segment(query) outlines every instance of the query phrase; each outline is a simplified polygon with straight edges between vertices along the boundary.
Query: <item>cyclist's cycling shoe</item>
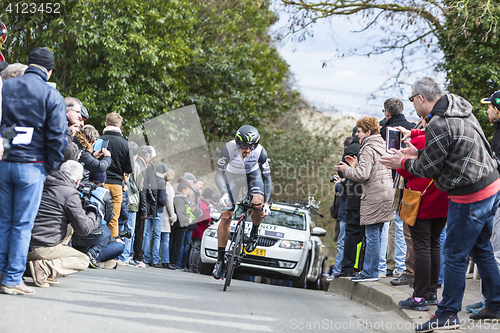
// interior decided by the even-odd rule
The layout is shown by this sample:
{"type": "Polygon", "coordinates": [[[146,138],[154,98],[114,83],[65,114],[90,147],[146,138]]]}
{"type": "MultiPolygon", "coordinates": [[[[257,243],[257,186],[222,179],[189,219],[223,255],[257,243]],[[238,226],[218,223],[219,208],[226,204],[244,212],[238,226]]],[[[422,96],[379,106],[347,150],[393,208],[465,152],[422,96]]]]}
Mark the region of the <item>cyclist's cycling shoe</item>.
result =
{"type": "Polygon", "coordinates": [[[251,233],[246,245],[246,250],[247,252],[251,252],[255,250],[257,246],[258,236],[258,234],[253,234],[251,233]]]}
{"type": "Polygon", "coordinates": [[[213,270],[212,275],[215,279],[220,279],[223,277],[225,266],[223,261],[220,261],[218,260],[215,265],[213,270]]]}

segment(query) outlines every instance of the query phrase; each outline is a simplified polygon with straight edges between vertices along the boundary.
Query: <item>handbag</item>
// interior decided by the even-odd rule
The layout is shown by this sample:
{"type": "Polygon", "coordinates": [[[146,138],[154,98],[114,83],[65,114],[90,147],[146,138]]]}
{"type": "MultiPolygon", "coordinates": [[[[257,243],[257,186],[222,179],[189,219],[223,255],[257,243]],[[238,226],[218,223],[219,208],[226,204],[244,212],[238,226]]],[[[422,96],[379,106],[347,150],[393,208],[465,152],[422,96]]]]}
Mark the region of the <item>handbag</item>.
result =
{"type": "Polygon", "coordinates": [[[423,192],[408,189],[404,188],[403,196],[399,210],[399,216],[404,222],[410,226],[414,226],[418,213],[420,203],[423,195],[434,181],[432,180],[427,186],[423,192]]]}

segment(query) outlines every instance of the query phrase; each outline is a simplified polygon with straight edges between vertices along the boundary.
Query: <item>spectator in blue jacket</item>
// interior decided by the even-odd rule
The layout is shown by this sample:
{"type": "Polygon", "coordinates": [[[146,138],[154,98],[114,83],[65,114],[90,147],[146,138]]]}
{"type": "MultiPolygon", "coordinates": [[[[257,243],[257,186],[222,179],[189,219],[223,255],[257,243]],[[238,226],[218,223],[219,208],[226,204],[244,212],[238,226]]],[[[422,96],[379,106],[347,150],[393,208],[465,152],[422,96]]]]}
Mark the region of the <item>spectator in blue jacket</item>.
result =
{"type": "Polygon", "coordinates": [[[39,47],[30,52],[28,60],[28,68],[24,75],[5,81],[2,92],[2,116],[1,125],[11,126],[15,124],[20,132],[12,143],[12,149],[7,157],[0,165],[0,235],[0,265],[1,293],[28,295],[35,293],[32,289],[26,287],[22,279],[26,265],[31,233],[40,202],[46,175],[56,170],[63,159],[63,153],[67,144],[66,135],[67,131],[66,106],[64,99],[56,89],[47,84],[54,66],[54,56],[48,48],[39,47]]]}

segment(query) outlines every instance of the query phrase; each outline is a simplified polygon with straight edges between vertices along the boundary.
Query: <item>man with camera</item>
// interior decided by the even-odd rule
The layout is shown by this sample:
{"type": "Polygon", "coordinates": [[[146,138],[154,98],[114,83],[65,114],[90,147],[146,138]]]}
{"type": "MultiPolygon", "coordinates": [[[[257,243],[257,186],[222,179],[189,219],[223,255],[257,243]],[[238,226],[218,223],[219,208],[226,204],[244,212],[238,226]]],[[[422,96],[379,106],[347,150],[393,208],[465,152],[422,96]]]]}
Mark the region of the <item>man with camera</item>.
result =
{"type": "Polygon", "coordinates": [[[1,161],[0,168],[0,236],[0,273],[2,287],[0,291],[4,293],[29,295],[34,292],[23,284],[22,277],[25,270],[31,232],[41,199],[43,185],[46,175],[54,171],[63,160],[63,153],[67,144],[66,135],[67,131],[66,106],[64,99],[56,89],[47,84],[54,66],[54,56],[48,48],[39,47],[30,52],[28,60],[28,67],[24,75],[4,81],[2,92],[2,115],[1,126],[14,127],[20,132],[11,142],[12,147],[8,156],[1,161]]]}
{"type": "Polygon", "coordinates": [[[34,284],[39,287],[48,287],[52,284],[58,283],[57,277],[69,275],[86,269],[90,263],[87,255],[67,245],[74,232],[81,236],[86,236],[96,227],[98,210],[97,205],[89,200],[82,202],[77,188],[83,176],[83,167],[80,163],[71,160],[62,164],[60,170],[48,175],[45,183],[38,213],[35,220],[27,258],[34,284]]]}
{"type": "Polygon", "coordinates": [[[106,172],[91,172],[89,175],[89,180],[82,183],[78,186],[78,190],[81,196],[83,206],[88,201],[94,203],[98,206],[99,212],[96,223],[90,234],[86,236],[82,236],[75,234],[72,239],[72,245],[80,251],[86,253],[89,258],[91,268],[114,268],[116,264],[115,258],[122,254],[125,246],[123,240],[119,237],[131,237],[130,233],[120,233],[119,236],[111,237],[111,232],[107,225],[111,220],[113,213],[112,199],[108,190],[103,186],[106,179],[106,172]]]}

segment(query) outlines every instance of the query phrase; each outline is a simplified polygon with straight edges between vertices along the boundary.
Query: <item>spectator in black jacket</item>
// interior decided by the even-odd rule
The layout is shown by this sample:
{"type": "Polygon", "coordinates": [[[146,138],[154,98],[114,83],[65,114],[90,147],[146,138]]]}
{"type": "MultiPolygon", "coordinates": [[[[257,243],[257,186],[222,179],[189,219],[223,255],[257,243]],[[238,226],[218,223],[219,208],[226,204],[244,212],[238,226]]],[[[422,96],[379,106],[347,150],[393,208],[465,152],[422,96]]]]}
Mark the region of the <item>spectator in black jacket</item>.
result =
{"type": "Polygon", "coordinates": [[[120,214],[122,198],[122,187],[124,179],[124,175],[132,173],[132,160],[129,151],[128,141],[123,138],[121,130],[122,118],[118,113],[109,113],[106,117],[106,127],[103,131],[101,138],[104,141],[109,141],[108,149],[111,153],[112,164],[106,171],[107,174],[106,187],[110,192],[113,200],[113,217],[108,226],[112,233],[112,237],[118,236],[118,219],[120,214]]]}
{"type": "Polygon", "coordinates": [[[86,269],[89,264],[89,258],[84,254],[69,246],[68,244],[74,232],[81,236],[86,236],[96,227],[98,209],[96,205],[88,201],[83,205],[78,192],[76,188],[82,179],[83,173],[83,168],[81,164],[75,161],[67,161],[61,166],[60,170],[48,176],[44,186],[41,202],[32,232],[29,252],[27,258],[34,284],[39,287],[47,287],[51,284],[58,283],[57,277],[69,275],[86,269]]]}
{"type": "Polygon", "coordinates": [[[29,66],[24,75],[4,81],[2,91],[2,114],[1,125],[9,126],[16,125],[23,128],[24,134],[18,135],[12,146],[10,153],[0,164],[0,264],[1,292],[9,294],[32,294],[33,290],[25,286],[22,279],[25,270],[31,232],[41,198],[45,177],[58,168],[63,159],[63,154],[67,144],[66,134],[68,130],[65,111],[66,105],[61,94],[47,83],[54,66],[54,56],[50,50],[39,47],[30,52],[28,60],[29,66]]]}
{"type": "MultiPolygon", "coordinates": [[[[346,221],[344,243],[344,254],[341,272],[337,276],[354,276],[355,274],[354,268],[358,251],[358,244],[363,241],[364,231],[364,226],[360,226],[360,200],[363,188],[360,183],[349,179],[344,182],[344,191],[346,199],[346,203],[345,207],[346,211],[346,221]]],[[[352,136],[353,139],[350,145],[345,148],[342,160],[346,164],[345,156],[349,156],[356,157],[359,161],[359,153],[360,147],[359,138],[355,135],[358,129],[354,126],[352,136]]],[[[358,262],[357,271],[361,271],[362,259],[362,253],[360,253],[358,262]]],[[[339,177],[344,178],[343,172],[339,172],[339,177]]]]}
{"type": "Polygon", "coordinates": [[[144,259],[145,264],[158,268],[162,268],[160,261],[160,247],[161,233],[163,214],[163,210],[166,205],[166,183],[164,176],[168,169],[164,163],[160,162],[157,166],[155,175],[154,175],[156,183],[155,189],[150,190],[155,193],[156,201],[151,203],[150,206],[155,206],[155,216],[148,217],[145,221],[145,225],[143,245],[144,259]],[[152,248],[151,245],[151,233],[152,235],[152,248]]]}
{"type": "MultiPolygon", "coordinates": [[[[413,280],[413,248],[409,228],[403,222],[397,212],[396,220],[390,223],[386,222],[383,228],[381,239],[381,245],[379,269],[379,274],[384,278],[388,268],[397,277],[390,282],[396,285],[410,284],[413,280]]],[[[386,141],[387,127],[402,127],[409,130],[415,127],[414,123],[407,121],[403,113],[404,105],[398,98],[389,98],[384,103],[384,114],[387,121],[380,131],[382,136],[386,141]]],[[[396,170],[392,170],[393,180],[397,175],[396,170]]]]}
{"type": "Polygon", "coordinates": [[[386,135],[387,127],[392,127],[401,126],[407,129],[411,129],[414,128],[415,124],[408,121],[405,117],[403,113],[404,106],[401,100],[394,98],[388,98],[384,103],[384,114],[386,121],[381,130],[381,135],[384,140],[386,140],[386,135]]]}

